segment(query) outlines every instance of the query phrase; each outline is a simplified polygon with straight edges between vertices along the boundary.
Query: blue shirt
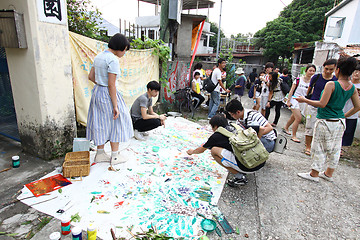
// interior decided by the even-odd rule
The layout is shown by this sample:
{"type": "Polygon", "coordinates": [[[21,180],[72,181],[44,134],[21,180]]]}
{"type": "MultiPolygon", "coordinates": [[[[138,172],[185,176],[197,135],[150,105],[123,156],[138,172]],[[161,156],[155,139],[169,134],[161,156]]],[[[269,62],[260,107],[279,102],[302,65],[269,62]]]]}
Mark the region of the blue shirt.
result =
{"type": "Polygon", "coordinates": [[[240,96],[243,96],[245,83],[246,80],[244,75],[240,76],[237,80],[236,79],[235,86],[239,85],[242,87],[240,88],[236,88],[234,89],[235,93],[236,94],[240,96]]]}
{"type": "Polygon", "coordinates": [[[120,74],[120,67],[119,60],[114,54],[109,51],[106,50],[97,55],[94,60],[95,80],[98,85],[104,86],[108,86],[108,73],[111,73],[116,74],[116,79],[118,79],[120,74]]]}

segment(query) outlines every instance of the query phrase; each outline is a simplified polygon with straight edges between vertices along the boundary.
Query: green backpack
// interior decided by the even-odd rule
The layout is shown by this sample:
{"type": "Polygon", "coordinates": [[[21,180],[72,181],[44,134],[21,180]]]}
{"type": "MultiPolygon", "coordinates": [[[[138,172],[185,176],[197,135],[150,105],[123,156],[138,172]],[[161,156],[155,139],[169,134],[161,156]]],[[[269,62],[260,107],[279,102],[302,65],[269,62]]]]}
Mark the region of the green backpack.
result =
{"type": "Polygon", "coordinates": [[[253,128],[243,129],[237,124],[230,124],[237,129],[233,132],[231,132],[222,127],[220,127],[215,131],[220,133],[229,138],[230,145],[232,146],[233,152],[236,157],[245,167],[249,169],[254,168],[263,163],[268,159],[269,155],[268,151],[265,148],[259,139],[256,132],[253,128]]]}

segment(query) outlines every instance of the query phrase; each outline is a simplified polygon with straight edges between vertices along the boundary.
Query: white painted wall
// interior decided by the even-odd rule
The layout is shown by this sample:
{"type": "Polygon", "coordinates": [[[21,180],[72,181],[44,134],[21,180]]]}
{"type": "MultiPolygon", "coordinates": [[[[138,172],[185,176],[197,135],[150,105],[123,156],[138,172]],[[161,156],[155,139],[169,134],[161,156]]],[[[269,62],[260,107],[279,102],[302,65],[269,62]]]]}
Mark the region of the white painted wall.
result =
{"type": "Polygon", "coordinates": [[[349,44],[360,44],[360,38],[356,38],[355,36],[360,36],[360,0],[353,0],[332,14],[328,16],[327,24],[325,29],[324,42],[333,42],[338,44],[339,46],[344,47],[349,44]],[[341,37],[340,38],[326,37],[329,30],[330,22],[331,17],[346,17],[345,22],[341,37]]]}
{"type": "MultiPolygon", "coordinates": [[[[36,0],[0,0],[0,9],[16,9],[17,12],[24,14],[25,27],[28,49],[21,49],[7,48],[6,51],[13,94],[20,136],[23,147],[26,151],[47,159],[55,156],[54,149],[59,154],[67,148],[71,146],[76,129],[71,66],[70,53],[70,46],[67,22],[66,20],[64,25],[42,22],[39,21],[38,12],[36,4],[36,0]]],[[[63,18],[67,19],[66,12],[63,18]]]]}

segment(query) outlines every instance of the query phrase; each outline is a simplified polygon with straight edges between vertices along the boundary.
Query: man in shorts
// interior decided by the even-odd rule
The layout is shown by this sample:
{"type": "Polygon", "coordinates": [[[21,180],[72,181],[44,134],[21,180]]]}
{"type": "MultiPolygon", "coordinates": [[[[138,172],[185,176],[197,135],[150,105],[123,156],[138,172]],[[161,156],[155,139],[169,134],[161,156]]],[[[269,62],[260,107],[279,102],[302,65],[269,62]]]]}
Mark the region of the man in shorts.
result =
{"type": "Polygon", "coordinates": [[[166,116],[164,115],[159,115],[154,112],[152,106],[152,98],[158,96],[160,89],[160,85],[157,81],[152,81],[147,84],[147,92],[137,98],[134,102],[131,108],[130,112],[133,123],[134,130],[134,137],[138,140],[143,141],[146,139],[143,137],[148,135],[147,131],[149,131],[158,127],[165,124],[166,116]]]}

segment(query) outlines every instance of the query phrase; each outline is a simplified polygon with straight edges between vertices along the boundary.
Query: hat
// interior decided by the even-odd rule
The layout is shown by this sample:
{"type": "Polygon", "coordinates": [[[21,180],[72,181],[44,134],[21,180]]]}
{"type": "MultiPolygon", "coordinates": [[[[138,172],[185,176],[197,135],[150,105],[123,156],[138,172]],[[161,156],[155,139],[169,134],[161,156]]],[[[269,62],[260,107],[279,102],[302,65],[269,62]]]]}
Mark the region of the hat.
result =
{"type": "Polygon", "coordinates": [[[237,71],[236,69],[235,74],[244,74],[243,68],[237,68],[237,71]]]}

